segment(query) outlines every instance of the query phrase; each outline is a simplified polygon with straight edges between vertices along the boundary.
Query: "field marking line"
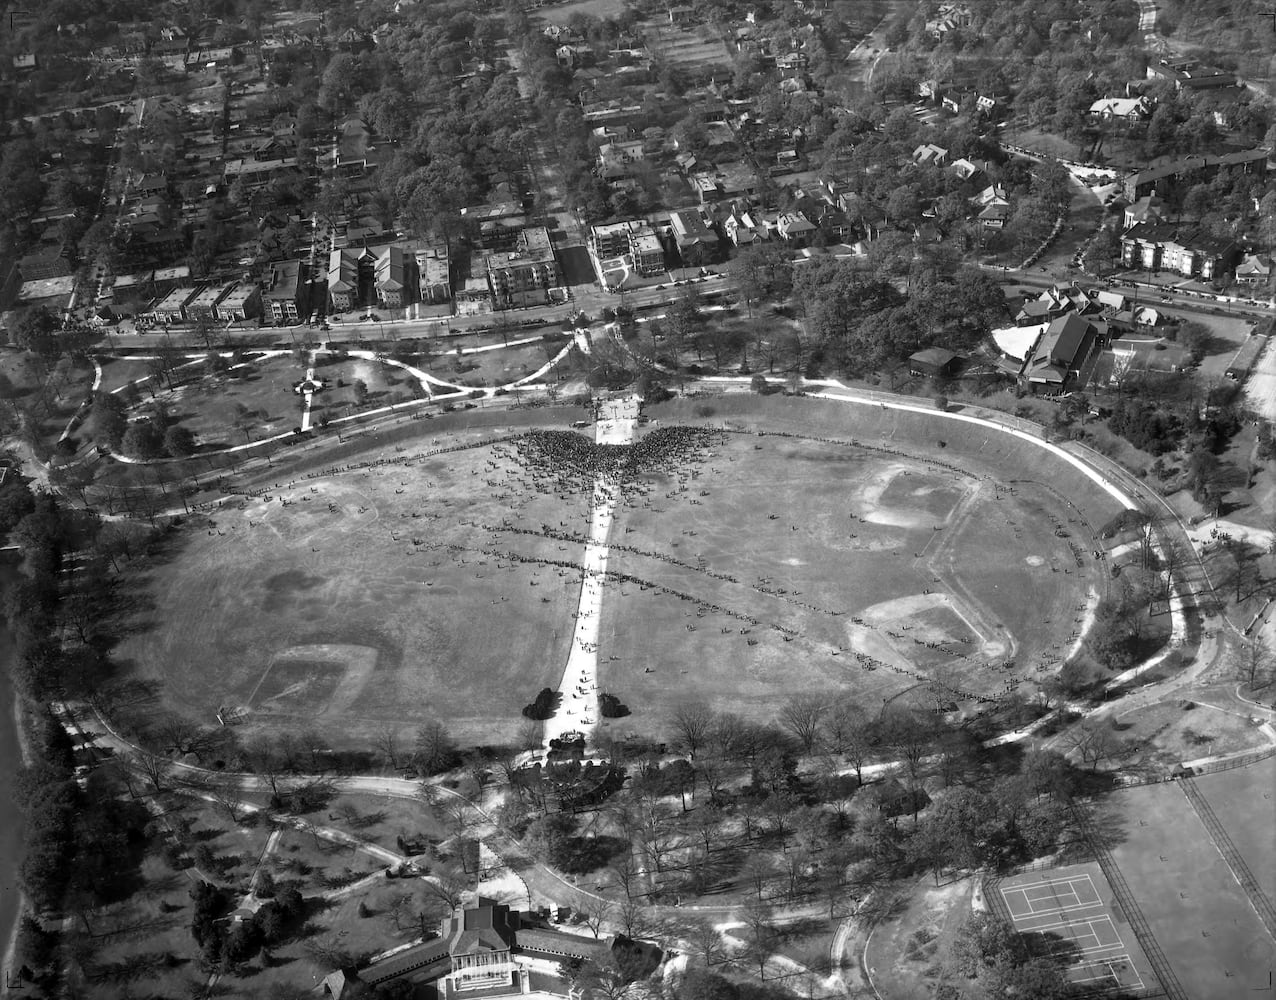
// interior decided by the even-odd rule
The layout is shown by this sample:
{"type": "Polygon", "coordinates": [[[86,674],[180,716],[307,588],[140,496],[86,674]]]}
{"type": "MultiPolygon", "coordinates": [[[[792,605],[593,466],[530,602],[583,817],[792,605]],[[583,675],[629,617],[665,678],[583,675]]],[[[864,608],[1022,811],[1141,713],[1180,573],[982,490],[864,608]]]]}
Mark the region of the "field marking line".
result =
{"type": "Polygon", "coordinates": [[[1062,901],[1063,897],[1070,897],[1074,900],[1079,900],[1079,896],[1072,889],[1060,891],[1052,887],[1048,887],[1043,894],[1031,895],[1026,890],[1025,895],[1029,902],[1035,907],[1036,904],[1051,901],[1062,901]]]}
{"type": "Polygon", "coordinates": [[[1077,963],[1070,968],[1075,969],[1080,969],[1086,966],[1093,966],[1106,967],[1106,972],[1097,975],[1074,979],[1070,978],[1073,983],[1082,984],[1105,979],[1113,979],[1117,985],[1122,985],[1120,978],[1112,971],[1111,966],[1117,962],[1124,960],[1138,983],[1130,987],[1136,991],[1143,988],[1143,981],[1128,953],[1107,959],[1091,962],[1077,963]]]}
{"type": "Polygon", "coordinates": [[[1009,889],[1002,888],[1001,891],[1005,903],[1012,916],[1026,916],[1030,915],[1032,911],[1031,904],[1027,899],[1026,894],[1022,888],[1018,887],[1013,887],[1009,889]],[[1026,913],[1017,912],[1016,908],[1012,903],[1010,896],[1010,892],[1015,892],[1020,894],[1020,898],[1028,905],[1028,909],[1026,913]]]}

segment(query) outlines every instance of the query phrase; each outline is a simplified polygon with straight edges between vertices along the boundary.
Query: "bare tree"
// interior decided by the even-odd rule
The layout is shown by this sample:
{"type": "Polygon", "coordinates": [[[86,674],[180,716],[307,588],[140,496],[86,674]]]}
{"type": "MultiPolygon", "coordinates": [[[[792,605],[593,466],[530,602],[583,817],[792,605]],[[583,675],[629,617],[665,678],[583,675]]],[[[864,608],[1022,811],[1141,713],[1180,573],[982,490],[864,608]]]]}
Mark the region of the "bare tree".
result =
{"type": "Polygon", "coordinates": [[[245,754],[253,772],[266,781],[275,797],[279,796],[279,779],[283,770],[283,759],[274,740],[269,735],[263,734],[251,739],[245,746],[245,754]]]}
{"type": "Polygon", "coordinates": [[[821,723],[827,713],[829,700],[827,695],[814,693],[806,693],[792,696],[782,709],[779,716],[780,722],[796,737],[806,753],[810,753],[821,733],[821,723]]]}
{"type": "Polygon", "coordinates": [[[138,751],[127,756],[128,765],[142,774],[152,786],[153,791],[157,793],[162,791],[173,765],[172,760],[142,751],[138,751]]]}
{"type": "Polygon", "coordinates": [[[239,815],[244,803],[243,791],[237,783],[219,782],[210,786],[210,794],[214,802],[224,810],[232,823],[239,824],[239,815]]]}
{"type": "Polygon", "coordinates": [[[1113,730],[1111,720],[1102,719],[1094,722],[1084,722],[1078,725],[1068,738],[1068,745],[1077,752],[1083,763],[1088,764],[1092,771],[1097,771],[1099,764],[1119,752],[1122,744],[1113,730]]]}
{"type": "Polygon", "coordinates": [[[706,966],[713,966],[724,953],[724,943],[720,933],[711,921],[706,920],[688,924],[684,929],[683,936],[690,942],[692,949],[703,957],[706,966]]]}
{"type": "Polygon", "coordinates": [[[1238,646],[1234,654],[1234,660],[1239,677],[1250,690],[1258,690],[1272,683],[1273,665],[1273,657],[1261,636],[1253,636],[1243,640],[1238,646]]]}
{"type": "Polygon", "coordinates": [[[580,907],[578,911],[583,921],[597,940],[601,928],[607,917],[610,907],[605,901],[594,904],[588,904],[580,907]]]}
{"type": "Polygon", "coordinates": [[[460,906],[470,887],[468,878],[463,872],[451,866],[438,866],[426,883],[429,891],[451,910],[460,906]]]}
{"type": "Polygon", "coordinates": [[[707,703],[696,701],[680,704],[673,716],[673,723],[679,745],[685,748],[690,758],[694,759],[697,751],[707,743],[714,721],[714,714],[707,703]]]}
{"type": "Polygon", "coordinates": [[[626,852],[623,856],[613,863],[609,870],[616,882],[623,890],[628,901],[632,899],[634,890],[637,886],[637,881],[639,873],[638,868],[630,853],[626,852]]]}
{"type": "Polygon", "coordinates": [[[756,900],[749,900],[745,905],[741,915],[748,929],[749,935],[749,950],[753,959],[758,965],[759,978],[765,978],[765,966],[771,952],[775,936],[774,915],[771,907],[756,900]]]}
{"type": "Polygon", "coordinates": [[[384,724],[375,734],[373,746],[388,767],[393,770],[399,767],[398,761],[399,733],[398,727],[391,724],[384,724]]]}

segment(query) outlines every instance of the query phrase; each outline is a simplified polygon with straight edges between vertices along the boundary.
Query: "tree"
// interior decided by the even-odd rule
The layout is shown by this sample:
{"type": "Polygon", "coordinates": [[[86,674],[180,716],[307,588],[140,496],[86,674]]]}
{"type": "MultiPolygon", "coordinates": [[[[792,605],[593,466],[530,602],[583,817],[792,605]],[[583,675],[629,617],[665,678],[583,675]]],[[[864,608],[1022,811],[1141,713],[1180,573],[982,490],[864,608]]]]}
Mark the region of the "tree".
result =
{"type": "Polygon", "coordinates": [[[753,959],[757,963],[759,978],[765,978],[765,967],[771,953],[775,938],[774,914],[772,908],[757,899],[750,899],[745,903],[741,916],[748,930],[748,949],[753,959]]]}
{"type": "Polygon", "coordinates": [[[456,746],[442,725],[437,720],[429,720],[418,729],[415,738],[413,759],[419,770],[425,774],[436,774],[449,769],[457,763],[458,757],[456,746]]]}
{"type": "Polygon", "coordinates": [[[707,743],[714,721],[714,714],[706,702],[699,701],[679,703],[673,715],[673,723],[679,743],[686,751],[689,757],[694,759],[697,751],[707,743]]]}
{"type": "Polygon", "coordinates": [[[11,337],[13,344],[21,349],[34,353],[47,360],[51,360],[59,355],[60,349],[56,335],[57,320],[43,307],[22,309],[10,322],[11,337]]]}
{"type": "Polygon", "coordinates": [[[183,426],[174,424],[168,427],[164,433],[163,446],[165,453],[171,457],[177,458],[186,457],[192,454],[195,449],[195,439],[191,431],[183,426]]]}
{"type": "Polygon", "coordinates": [[[806,753],[810,753],[821,735],[821,724],[828,710],[828,695],[811,693],[794,695],[788,701],[780,712],[780,721],[797,739],[806,753]]]}
{"type": "Polygon", "coordinates": [[[1068,738],[1068,746],[1077,752],[1083,763],[1088,764],[1092,771],[1097,771],[1099,764],[1119,752],[1122,744],[1113,729],[1112,720],[1107,718],[1080,723],[1068,738]]]}
{"type": "Polygon", "coordinates": [[[386,724],[379,728],[374,738],[374,748],[381,757],[385,765],[391,769],[398,769],[399,729],[392,724],[386,724]]]}
{"type": "Polygon", "coordinates": [[[1234,659],[1238,675],[1251,692],[1267,686],[1272,682],[1275,663],[1271,652],[1261,636],[1251,636],[1240,642],[1235,650],[1234,659]]]}

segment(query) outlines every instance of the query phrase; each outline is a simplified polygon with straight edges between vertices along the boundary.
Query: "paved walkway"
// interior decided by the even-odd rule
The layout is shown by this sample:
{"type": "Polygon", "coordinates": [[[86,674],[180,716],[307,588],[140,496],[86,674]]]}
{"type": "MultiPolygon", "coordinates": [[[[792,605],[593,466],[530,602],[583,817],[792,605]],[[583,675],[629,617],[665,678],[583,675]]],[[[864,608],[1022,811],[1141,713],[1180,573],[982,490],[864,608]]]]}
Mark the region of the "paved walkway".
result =
{"type": "MultiPolygon", "coordinates": [[[[609,549],[607,543],[620,490],[620,482],[599,478],[591,495],[589,537],[583,556],[583,578],[567,662],[559,686],[563,699],[557,712],[544,725],[545,747],[568,731],[582,731],[588,739],[597,723],[599,625],[609,549]]],[[[621,445],[633,441],[640,403],[636,395],[600,402],[594,440],[601,445],[621,445]]]]}

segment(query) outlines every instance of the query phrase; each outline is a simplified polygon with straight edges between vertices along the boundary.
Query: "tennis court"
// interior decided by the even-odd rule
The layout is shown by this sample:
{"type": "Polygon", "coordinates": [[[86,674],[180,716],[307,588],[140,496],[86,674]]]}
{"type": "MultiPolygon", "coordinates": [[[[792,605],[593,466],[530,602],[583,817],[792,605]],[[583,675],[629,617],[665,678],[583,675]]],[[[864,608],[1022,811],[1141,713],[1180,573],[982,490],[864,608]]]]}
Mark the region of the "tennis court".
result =
{"type": "Polygon", "coordinates": [[[1020,875],[999,882],[988,895],[1036,951],[1072,956],[1068,979],[1097,993],[1112,989],[1139,990],[1155,979],[1139,970],[1149,968],[1136,940],[1112,898],[1112,892],[1097,865],[1089,864],[1020,875]]]}

